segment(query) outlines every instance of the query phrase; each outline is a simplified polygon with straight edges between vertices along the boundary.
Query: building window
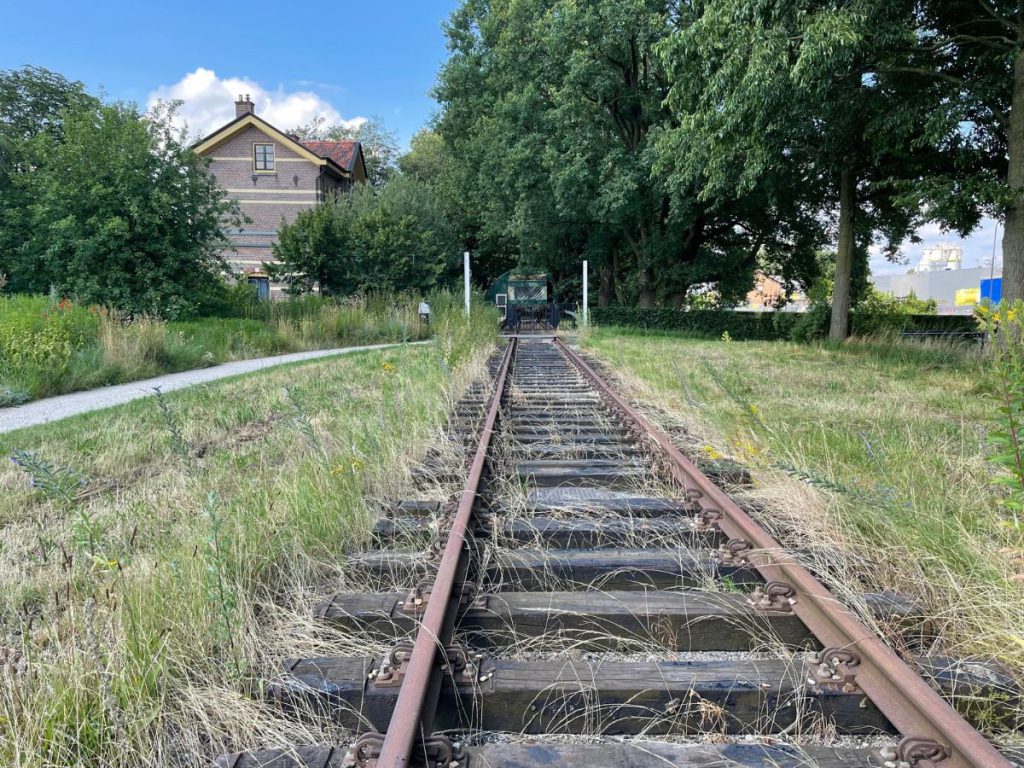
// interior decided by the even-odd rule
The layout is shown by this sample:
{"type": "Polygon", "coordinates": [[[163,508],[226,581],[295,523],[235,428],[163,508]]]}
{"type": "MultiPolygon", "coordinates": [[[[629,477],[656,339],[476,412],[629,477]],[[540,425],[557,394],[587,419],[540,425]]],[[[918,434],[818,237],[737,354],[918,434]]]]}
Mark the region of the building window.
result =
{"type": "Polygon", "coordinates": [[[274,144],[254,144],[254,170],[259,171],[275,171],[274,144]]]}

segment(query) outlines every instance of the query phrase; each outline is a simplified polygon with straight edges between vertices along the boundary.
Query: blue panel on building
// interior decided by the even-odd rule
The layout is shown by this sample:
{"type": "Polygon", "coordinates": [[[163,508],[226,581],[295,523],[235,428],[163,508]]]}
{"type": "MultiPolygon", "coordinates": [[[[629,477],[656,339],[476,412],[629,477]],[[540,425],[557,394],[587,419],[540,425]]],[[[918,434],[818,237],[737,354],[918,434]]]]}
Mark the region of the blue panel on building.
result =
{"type": "Polygon", "coordinates": [[[980,282],[980,299],[983,301],[988,300],[993,304],[1001,302],[1001,294],[1002,278],[995,278],[993,279],[982,279],[980,282]]]}

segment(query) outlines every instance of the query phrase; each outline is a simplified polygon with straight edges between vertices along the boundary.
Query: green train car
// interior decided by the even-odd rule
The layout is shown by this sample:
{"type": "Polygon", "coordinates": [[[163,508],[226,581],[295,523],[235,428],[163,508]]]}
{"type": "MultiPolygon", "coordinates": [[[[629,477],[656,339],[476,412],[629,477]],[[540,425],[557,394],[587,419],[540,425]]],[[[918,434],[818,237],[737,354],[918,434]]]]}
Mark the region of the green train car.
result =
{"type": "Polygon", "coordinates": [[[502,311],[503,319],[506,315],[509,305],[521,307],[533,307],[550,303],[553,293],[549,275],[545,273],[527,273],[511,270],[498,277],[488,291],[487,296],[488,301],[492,301],[502,311]]]}
{"type": "Polygon", "coordinates": [[[495,304],[501,313],[502,329],[514,332],[530,329],[539,330],[557,329],[566,310],[555,301],[553,285],[550,274],[545,272],[530,272],[511,270],[498,277],[487,292],[487,299],[495,304]]]}

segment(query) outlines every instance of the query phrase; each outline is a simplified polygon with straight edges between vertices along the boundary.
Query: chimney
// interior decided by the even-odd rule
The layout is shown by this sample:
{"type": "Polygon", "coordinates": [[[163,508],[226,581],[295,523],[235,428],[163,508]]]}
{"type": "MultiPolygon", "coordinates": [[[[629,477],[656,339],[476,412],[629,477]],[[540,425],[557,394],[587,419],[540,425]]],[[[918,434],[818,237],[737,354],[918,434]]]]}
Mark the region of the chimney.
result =
{"type": "Polygon", "coordinates": [[[248,114],[255,114],[254,104],[251,100],[249,94],[244,95],[246,96],[239,95],[238,100],[235,102],[236,118],[248,114]]]}

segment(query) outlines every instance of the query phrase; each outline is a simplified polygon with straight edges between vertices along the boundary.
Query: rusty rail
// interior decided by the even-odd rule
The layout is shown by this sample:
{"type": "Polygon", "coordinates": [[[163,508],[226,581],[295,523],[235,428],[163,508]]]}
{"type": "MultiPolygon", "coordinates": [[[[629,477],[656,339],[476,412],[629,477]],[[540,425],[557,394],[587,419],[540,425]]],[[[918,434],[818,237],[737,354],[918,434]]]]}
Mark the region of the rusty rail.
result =
{"type": "Polygon", "coordinates": [[[693,496],[704,512],[721,512],[719,524],[726,537],[753,548],[743,553],[767,582],[779,582],[793,588],[792,609],[826,649],[855,652],[856,666],[840,663],[842,674],[851,678],[903,736],[897,758],[920,768],[941,762],[942,768],[1010,768],[1011,764],[912,669],[805,568],[786,556],[785,548],[696,467],[661,430],[619,396],[580,355],[556,338],[556,343],[568,360],[601,392],[606,402],[651,441],[667,460],[674,480],[683,489],[697,491],[693,496]]]}
{"type": "Polygon", "coordinates": [[[406,768],[416,740],[430,735],[430,723],[422,720],[433,720],[432,712],[436,702],[428,702],[432,688],[435,700],[438,692],[436,659],[438,649],[447,643],[445,625],[451,618],[449,610],[476,500],[510,367],[518,341],[513,337],[507,346],[495,382],[486,417],[465,487],[461,495],[450,532],[435,576],[431,595],[416,636],[407,669],[376,765],[380,768],[406,768]],[[424,708],[431,710],[431,716],[423,718],[424,708]]]}

